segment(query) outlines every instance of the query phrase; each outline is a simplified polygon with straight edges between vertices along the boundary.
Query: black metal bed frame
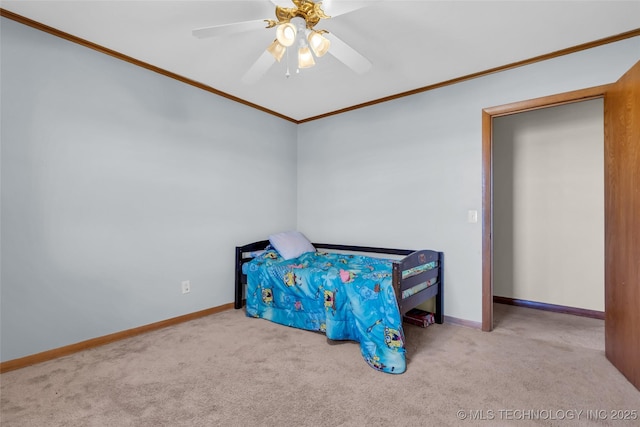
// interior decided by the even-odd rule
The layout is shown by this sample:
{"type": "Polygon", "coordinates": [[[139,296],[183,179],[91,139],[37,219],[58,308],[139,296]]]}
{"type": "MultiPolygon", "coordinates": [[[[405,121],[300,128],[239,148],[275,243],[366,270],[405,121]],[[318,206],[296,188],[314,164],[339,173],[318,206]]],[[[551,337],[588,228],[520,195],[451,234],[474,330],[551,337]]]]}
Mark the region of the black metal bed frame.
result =
{"type": "MultiPolygon", "coordinates": [[[[372,253],[387,255],[403,256],[404,258],[393,261],[392,277],[393,285],[401,316],[411,309],[428,300],[435,297],[435,321],[440,324],[444,322],[443,306],[444,264],[444,253],[431,250],[414,250],[360,246],[317,243],[312,243],[316,249],[322,249],[351,252],[372,253]],[[436,262],[436,268],[403,278],[402,272],[430,262],[436,262]],[[406,298],[402,298],[402,292],[414,286],[428,281],[436,278],[434,284],[406,298]]],[[[241,309],[244,304],[243,293],[247,278],[242,272],[242,265],[253,258],[243,254],[265,249],[269,244],[269,240],[263,240],[236,247],[235,262],[235,300],[234,305],[235,309],[241,309]]]]}

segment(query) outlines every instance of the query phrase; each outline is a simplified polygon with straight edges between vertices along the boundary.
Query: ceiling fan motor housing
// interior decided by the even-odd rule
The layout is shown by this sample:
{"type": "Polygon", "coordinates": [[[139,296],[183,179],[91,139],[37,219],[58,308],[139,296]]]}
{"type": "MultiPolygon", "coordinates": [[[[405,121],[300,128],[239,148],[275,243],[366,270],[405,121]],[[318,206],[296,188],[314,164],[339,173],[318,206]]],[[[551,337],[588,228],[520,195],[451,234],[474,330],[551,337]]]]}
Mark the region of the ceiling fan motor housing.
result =
{"type": "Polygon", "coordinates": [[[285,23],[296,17],[303,18],[308,29],[312,29],[321,19],[327,19],[331,17],[324,13],[321,2],[316,2],[305,0],[292,0],[296,7],[297,8],[286,8],[276,5],[276,17],[278,20],[274,25],[285,23]]]}

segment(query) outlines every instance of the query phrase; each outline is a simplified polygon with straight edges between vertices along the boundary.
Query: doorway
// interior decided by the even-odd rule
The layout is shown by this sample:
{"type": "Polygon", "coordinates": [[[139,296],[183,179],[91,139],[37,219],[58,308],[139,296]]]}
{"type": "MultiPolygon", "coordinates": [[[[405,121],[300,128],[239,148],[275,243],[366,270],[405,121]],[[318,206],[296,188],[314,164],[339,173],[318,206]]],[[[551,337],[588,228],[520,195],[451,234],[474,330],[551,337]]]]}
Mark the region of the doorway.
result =
{"type": "Polygon", "coordinates": [[[482,330],[490,332],[493,328],[493,217],[493,162],[492,158],[493,148],[493,119],[499,117],[588,100],[603,98],[608,85],[587,89],[500,106],[484,109],[482,113],[483,131],[483,225],[483,255],[482,330]]]}
{"type": "Polygon", "coordinates": [[[618,81],[607,85],[485,109],[482,113],[482,190],[483,194],[482,247],[482,329],[489,332],[493,327],[493,258],[492,235],[493,231],[492,168],[492,122],[495,117],[579,101],[604,97],[605,161],[605,249],[604,253],[605,273],[605,357],[640,391],[640,336],[637,332],[640,327],[640,313],[637,309],[637,302],[640,298],[640,263],[640,242],[636,239],[640,231],[640,180],[640,120],[640,61],[637,61],[618,81]]]}
{"type": "Polygon", "coordinates": [[[493,168],[493,286],[494,302],[577,314],[604,319],[604,114],[603,99],[599,98],[493,118],[492,164],[493,168]]]}

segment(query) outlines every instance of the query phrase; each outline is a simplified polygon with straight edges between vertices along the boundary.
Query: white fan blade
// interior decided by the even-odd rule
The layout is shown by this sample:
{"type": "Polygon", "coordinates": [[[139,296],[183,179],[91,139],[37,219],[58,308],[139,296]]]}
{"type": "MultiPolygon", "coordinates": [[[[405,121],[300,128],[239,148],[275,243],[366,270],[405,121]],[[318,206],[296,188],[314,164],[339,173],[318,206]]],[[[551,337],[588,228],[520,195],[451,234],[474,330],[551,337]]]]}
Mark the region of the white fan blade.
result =
{"type": "Polygon", "coordinates": [[[326,0],[322,0],[322,8],[326,14],[333,18],[362,8],[371,6],[371,2],[359,1],[346,1],[326,0]]]}
{"type": "Polygon", "coordinates": [[[268,70],[272,66],[275,61],[275,59],[269,52],[265,50],[262,54],[244,75],[242,78],[242,81],[247,84],[251,84],[257,82],[268,70]]]}
{"type": "Polygon", "coordinates": [[[195,29],[192,32],[193,36],[200,38],[215,37],[225,35],[233,34],[266,28],[266,24],[264,20],[251,20],[253,21],[248,21],[226,24],[195,29]]]}
{"type": "Polygon", "coordinates": [[[370,61],[332,33],[323,34],[331,43],[328,53],[332,54],[334,57],[342,62],[357,73],[362,74],[370,70],[372,65],[370,61]]]}

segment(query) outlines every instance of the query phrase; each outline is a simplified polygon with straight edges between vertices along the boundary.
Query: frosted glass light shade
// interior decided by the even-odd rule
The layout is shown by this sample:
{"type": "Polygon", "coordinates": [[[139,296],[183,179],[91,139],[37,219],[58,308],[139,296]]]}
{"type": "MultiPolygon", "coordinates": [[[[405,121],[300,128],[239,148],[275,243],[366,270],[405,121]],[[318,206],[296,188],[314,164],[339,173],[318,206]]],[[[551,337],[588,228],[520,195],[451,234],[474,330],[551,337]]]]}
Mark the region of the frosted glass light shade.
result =
{"type": "Polygon", "coordinates": [[[294,25],[290,23],[285,23],[278,26],[276,32],[277,39],[280,44],[285,47],[289,47],[295,42],[296,36],[296,29],[294,25]]]}
{"type": "Polygon", "coordinates": [[[298,52],[298,68],[308,68],[314,66],[315,62],[309,48],[305,46],[300,48],[298,52]]]}
{"type": "Polygon", "coordinates": [[[286,50],[286,47],[282,46],[278,41],[277,39],[271,43],[267,49],[268,52],[273,55],[273,56],[279,63],[282,58],[286,50]]]}
{"type": "Polygon", "coordinates": [[[329,49],[330,45],[330,41],[324,37],[318,32],[312,31],[308,37],[308,41],[311,48],[316,56],[316,57],[320,57],[324,55],[329,49]]]}

